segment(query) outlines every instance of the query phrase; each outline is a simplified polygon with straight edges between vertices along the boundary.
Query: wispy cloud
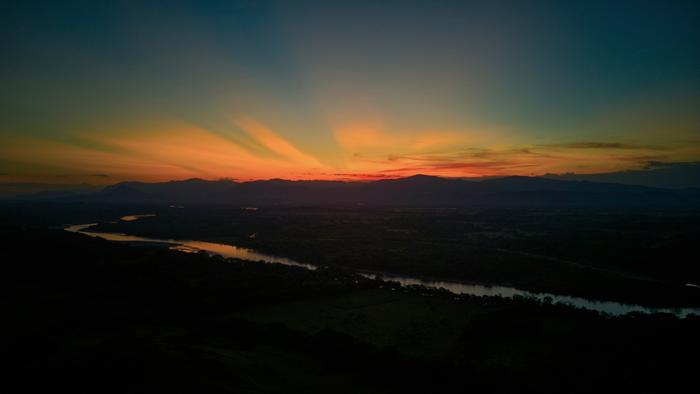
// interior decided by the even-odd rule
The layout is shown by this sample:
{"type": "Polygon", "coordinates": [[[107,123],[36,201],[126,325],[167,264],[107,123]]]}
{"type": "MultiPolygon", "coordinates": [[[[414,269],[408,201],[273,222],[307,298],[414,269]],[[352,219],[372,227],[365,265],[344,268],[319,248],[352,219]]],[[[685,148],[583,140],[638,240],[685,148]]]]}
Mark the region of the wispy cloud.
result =
{"type": "Polygon", "coordinates": [[[645,145],[617,142],[615,142],[585,141],[587,142],[575,142],[551,144],[541,144],[535,145],[535,147],[544,148],[578,149],[599,149],[622,150],[664,150],[668,148],[655,145],[645,145]]]}
{"type": "Polygon", "coordinates": [[[356,154],[351,158],[357,163],[365,163],[363,168],[372,167],[379,173],[397,175],[409,175],[415,173],[423,173],[448,176],[522,175],[536,175],[550,172],[573,171],[589,173],[619,170],[623,168],[638,168],[649,162],[661,162],[669,159],[674,150],[662,146],[600,141],[577,142],[552,144],[538,144],[504,147],[499,146],[467,147],[450,151],[422,153],[393,153],[386,155],[356,154]]]}
{"type": "Polygon", "coordinates": [[[387,174],[373,173],[334,173],[329,175],[336,177],[348,179],[378,179],[395,178],[396,176],[391,175],[387,174]]]}
{"type": "Polygon", "coordinates": [[[684,167],[691,167],[700,166],[700,161],[671,162],[663,161],[650,160],[643,163],[645,169],[658,169],[663,168],[684,167]]]}
{"type": "Polygon", "coordinates": [[[234,122],[242,129],[262,145],[285,159],[301,164],[318,167],[322,167],[321,163],[314,157],[303,152],[292,143],[257,120],[247,117],[241,117],[234,122]]]}

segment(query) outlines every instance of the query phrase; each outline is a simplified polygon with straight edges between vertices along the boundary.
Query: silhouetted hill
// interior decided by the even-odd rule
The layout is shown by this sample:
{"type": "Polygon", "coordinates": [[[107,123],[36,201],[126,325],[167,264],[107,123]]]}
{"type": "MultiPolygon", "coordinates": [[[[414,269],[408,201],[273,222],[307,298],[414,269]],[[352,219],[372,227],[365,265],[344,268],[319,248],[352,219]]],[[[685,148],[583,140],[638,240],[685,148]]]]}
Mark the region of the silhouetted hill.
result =
{"type": "Polygon", "coordinates": [[[158,198],[154,193],[145,192],[140,190],[139,183],[132,182],[122,183],[105,187],[103,190],[88,198],[106,202],[149,202],[158,198]]]}
{"type": "Polygon", "coordinates": [[[55,198],[61,196],[67,196],[98,192],[103,187],[87,184],[51,184],[23,182],[2,182],[0,185],[0,198],[4,199],[15,198],[20,198],[25,199],[32,198],[36,199],[49,198],[55,198]]]}
{"type": "Polygon", "coordinates": [[[576,192],[586,193],[595,192],[614,192],[633,193],[658,192],[665,189],[647,187],[635,185],[628,185],[603,182],[581,181],[568,181],[556,180],[540,177],[511,176],[507,177],[490,179],[479,182],[480,186],[491,191],[510,192],[545,191],[576,192]]]}
{"type": "Polygon", "coordinates": [[[125,182],[109,186],[92,196],[93,200],[113,202],[160,202],[169,201],[176,202],[203,203],[226,200],[227,194],[239,185],[235,182],[226,180],[210,181],[199,179],[189,179],[181,181],[172,181],[159,183],[125,182]]]}
{"type": "Polygon", "coordinates": [[[273,204],[365,204],[388,205],[462,206],[630,206],[696,207],[700,205],[700,193],[696,190],[674,190],[608,183],[583,181],[566,181],[543,178],[515,176],[478,181],[451,179],[422,175],[412,177],[366,182],[317,181],[294,181],[278,179],[241,182],[227,180],[209,181],[198,179],[157,183],[125,182],[110,186],[88,197],[81,197],[84,201],[119,203],[236,204],[268,205],[273,204]]]}
{"type": "Polygon", "coordinates": [[[593,174],[547,174],[543,177],[559,180],[572,180],[615,183],[622,184],[664,188],[680,189],[689,188],[700,188],[700,163],[696,162],[682,163],[673,163],[649,162],[647,164],[649,168],[640,170],[632,170],[593,174]]]}

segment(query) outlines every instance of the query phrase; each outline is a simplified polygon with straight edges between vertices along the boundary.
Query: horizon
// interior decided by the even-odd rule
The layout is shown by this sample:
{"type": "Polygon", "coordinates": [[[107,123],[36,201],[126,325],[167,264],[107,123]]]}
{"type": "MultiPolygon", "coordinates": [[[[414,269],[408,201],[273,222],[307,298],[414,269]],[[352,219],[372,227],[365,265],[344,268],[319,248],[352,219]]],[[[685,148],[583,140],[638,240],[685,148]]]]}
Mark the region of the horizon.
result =
{"type": "Polygon", "coordinates": [[[539,175],[493,175],[471,176],[445,176],[422,173],[416,173],[405,175],[390,175],[378,174],[374,176],[368,173],[366,177],[308,178],[297,179],[280,177],[258,178],[239,178],[223,177],[217,178],[191,177],[157,180],[141,180],[135,179],[113,180],[103,177],[103,182],[89,182],[71,183],[31,181],[16,181],[0,179],[0,185],[27,185],[46,186],[48,191],[53,187],[69,187],[73,186],[104,187],[125,183],[161,183],[195,181],[195,180],[208,182],[229,181],[239,183],[245,183],[263,181],[287,181],[291,182],[306,181],[312,182],[319,181],[357,183],[365,183],[384,180],[394,180],[418,177],[429,177],[452,180],[481,181],[512,177],[537,178],[564,181],[582,181],[647,186],[662,188],[700,188],[700,162],[685,162],[683,163],[656,163],[648,165],[640,169],[632,169],[615,172],[605,172],[586,174],[580,174],[572,172],[558,173],[547,173],[539,175]],[[650,174],[669,169],[674,170],[681,170],[673,175],[682,177],[674,186],[659,184],[659,180],[644,176],[650,174]],[[629,178],[630,175],[642,175],[642,178],[629,178]],[[616,177],[613,179],[605,178],[610,176],[616,177]]]}
{"type": "MultiPolygon", "coordinates": [[[[154,181],[126,180],[115,181],[114,183],[63,183],[47,184],[45,185],[68,186],[109,186],[124,183],[164,183],[175,182],[198,181],[212,182],[227,181],[239,183],[243,183],[265,181],[312,182],[334,182],[363,183],[386,180],[396,180],[420,177],[424,177],[454,180],[487,180],[491,179],[515,177],[530,178],[539,178],[544,176],[520,175],[483,176],[473,177],[452,177],[417,173],[411,175],[374,178],[347,178],[325,179],[296,179],[276,177],[270,178],[246,179],[224,178],[206,178],[196,177],[176,179],[170,179],[154,181]]],[[[46,183],[36,182],[0,182],[0,184],[34,184],[43,185],[46,183]]],[[[543,174],[546,175],[568,175],[566,174],[543,174]]]]}
{"type": "Polygon", "coordinates": [[[1,17],[4,35],[0,80],[5,87],[0,94],[0,182],[87,183],[100,184],[131,180],[150,182],[189,178],[361,180],[404,177],[419,173],[456,178],[574,173],[589,174],[644,169],[650,164],[700,162],[700,67],[698,5],[684,2],[592,4],[586,6],[552,1],[495,5],[485,1],[445,2],[322,2],[235,1],[173,2],[166,6],[154,4],[25,1],[8,4],[1,17]]]}

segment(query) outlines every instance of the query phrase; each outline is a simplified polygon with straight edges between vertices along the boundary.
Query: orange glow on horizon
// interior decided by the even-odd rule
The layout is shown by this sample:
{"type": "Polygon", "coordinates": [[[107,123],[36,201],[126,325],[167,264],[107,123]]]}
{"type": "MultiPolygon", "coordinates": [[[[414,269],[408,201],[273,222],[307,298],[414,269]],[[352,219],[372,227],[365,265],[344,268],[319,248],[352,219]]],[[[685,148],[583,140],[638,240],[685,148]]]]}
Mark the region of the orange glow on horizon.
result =
{"type": "MultiPolygon", "coordinates": [[[[162,181],[192,178],[250,180],[281,178],[293,180],[352,180],[363,181],[404,177],[419,174],[456,178],[574,172],[581,173],[606,172],[637,168],[643,160],[664,160],[671,148],[623,143],[576,142],[572,143],[511,145],[490,141],[491,132],[475,130],[468,132],[434,131],[393,132],[379,122],[356,122],[334,128],[335,148],[343,158],[342,165],[330,165],[288,139],[281,130],[274,130],[261,121],[250,117],[238,117],[231,120],[231,126],[241,133],[235,138],[187,122],[144,123],[141,127],[123,128],[97,133],[76,134],[73,140],[57,140],[46,138],[15,136],[0,147],[0,153],[5,160],[20,163],[14,173],[0,175],[0,181],[37,181],[57,183],[80,183],[107,184],[125,180],[162,181]],[[243,143],[240,136],[247,138],[251,143],[243,143]]],[[[700,148],[690,145],[672,147],[676,160],[690,160],[700,155],[700,148]]]]}

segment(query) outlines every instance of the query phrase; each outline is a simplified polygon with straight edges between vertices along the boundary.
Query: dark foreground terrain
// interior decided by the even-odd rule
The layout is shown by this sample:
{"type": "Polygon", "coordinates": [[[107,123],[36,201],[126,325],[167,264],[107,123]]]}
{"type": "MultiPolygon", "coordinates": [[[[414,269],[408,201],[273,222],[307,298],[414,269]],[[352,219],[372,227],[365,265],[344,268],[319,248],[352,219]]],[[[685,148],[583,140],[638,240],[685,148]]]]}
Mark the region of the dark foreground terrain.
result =
{"type": "MultiPolygon", "coordinates": [[[[13,367],[5,372],[27,392],[36,392],[40,388],[73,392],[139,393],[144,392],[351,392],[547,392],[551,393],[605,391],[632,392],[668,392],[695,385],[696,362],[692,361],[700,349],[700,318],[679,319],[670,315],[634,315],[612,318],[585,311],[523,299],[461,297],[420,288],[402,289],[386,283],[365,280],[338,267],[315,271],[174,252],[163,248],[130,246],[45,228],[62,217],[58,212],[43,218],[34,206],[31,218],[18,209],[8,212],[0,230],[4,321],[3,354],[13,367]]],[[[120,212],[104,208],[98,215],[110,216],[120,212]]],[[[71,215],[90,215],[77,209],[71,215]]]]}

